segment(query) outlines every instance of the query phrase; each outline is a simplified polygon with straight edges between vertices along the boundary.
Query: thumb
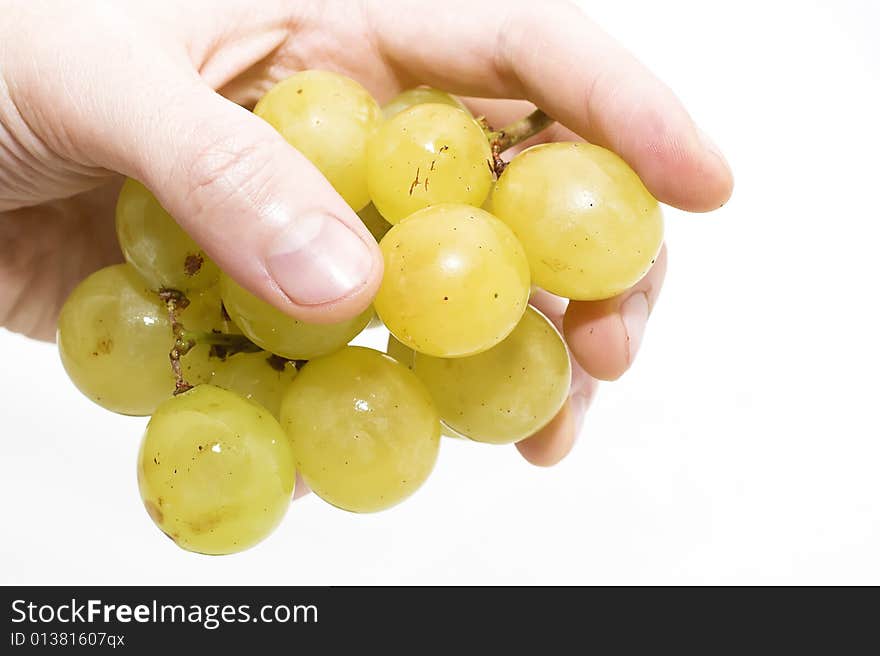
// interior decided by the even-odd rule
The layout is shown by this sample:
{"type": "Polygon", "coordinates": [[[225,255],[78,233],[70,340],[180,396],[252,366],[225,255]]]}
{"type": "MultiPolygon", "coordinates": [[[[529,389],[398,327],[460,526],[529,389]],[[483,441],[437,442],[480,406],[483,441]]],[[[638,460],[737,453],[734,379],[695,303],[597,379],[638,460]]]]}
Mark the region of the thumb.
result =
{"type": "Polygon", "coordinates": [[[145,106],[119,123],[117,154],[122,171],[144,182],[171,214],[223,270],[256,295],[300,320],[316,323],[342,321],[363,311],[371,302],[382,278],[383,262],[375,241],[357,216],[314,165],[288,143],[266,122],[210,90],[199,81],[187,82],[174,92],[174,101],[138,99],[145,106]]]}

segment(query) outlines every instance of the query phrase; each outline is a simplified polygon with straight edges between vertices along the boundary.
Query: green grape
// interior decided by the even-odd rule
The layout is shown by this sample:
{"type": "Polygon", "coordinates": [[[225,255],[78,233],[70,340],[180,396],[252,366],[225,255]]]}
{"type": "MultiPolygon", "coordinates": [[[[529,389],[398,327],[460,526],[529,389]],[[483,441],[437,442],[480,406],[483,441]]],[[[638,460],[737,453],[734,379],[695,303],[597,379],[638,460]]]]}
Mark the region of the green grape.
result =
{"type": "MultiPolygon", "coordinates": [[[[205,290],[188,295],[189,304],[184,310],[178,310],[178,320],[188,332],[209,333],[240,334],[240,330],[224,313],[218,284],[205,290]]],[[[198,343],[181,358],[180,362],[184,379],[189,383],[194,385],[212,382],[217,369],[224,361],[212,354],[212,346],[207,343],[198,343]]]]}
{"type": "Polygon", "coordinates": [[[57,340],[62,363],[71,380],[83,394],[106,409],[126,415],[150,415],[159,403],[171,395],[175,384],[168,355],[174,340],[165,305],[130,265],[114,265],[95,272],[77,286],[64,304],[59,318],[57,340]]]}
{"type": "Polygon", "coordinates": [[[565,343],[549,320],[530,306],[512,333],[504,340],[489,350],[467,358],[443,359],[419,353],[414,354],[413,370],[426,386],[434,399],[443,422],[455,431],[476,441],[500,444],[514,442],[531,435],[547,424],[558,412],[567,398],[571,377],[570,361],[565,343]]]}
{"type": "Polygon", "coordinates": [[[295,482],[295,462],[290,442],[278,423],[266,410],[231,392],[209,385],[202,385],[164,402],[149,421],[140,449],[138,467],[138,482],[144,504],[157,526],[184,549],[206,554],[228,554],[244,550],[261,541],[279,524],[289,505],[295,482]]]}
{"type": "Polygon", "coordinates": [[[479,207],[484,202],[491,188],[493,176],[491,166],[492,156],[488,140],[481,127],[465,111],[443,104],[422,104],[412,106],[381,125],[372,135],[367,150],[367,177],[370,196],[377,209],[390,223],[397,223],[411,214],[428,206],[443,203],[463,203],[479,207]]]}
{"type": "Polygon", "coordinates": [[[374,303],[377,313],[397,339],[409,348],[439,357],[463,357],[491,348],[512,331],[525,311],[530,291],[528,263],[522,246],[504,223],[483,210],[465,205],[448,204],[427,208],[394,226],[379,244],[385,261],[385,274],[374,303]]]}
{"type": "Polygon", "coordinates": [[[410,369],[413,369],[414,355],[414,351],[412,350],[395,338],[393,334],[389,333],[386,348],[386,354],[405,366],[410,369]]]}
{"type": "Polygon", "coordinates": [[[181,312],[181,316],[187,330],[205,332],[235,333],[240,334],[238,328],[225,313],[222,302],[220,285],[218,284],[201,291],[187,294],[189,305],[181,312]]]}
{"type": "Polygon", "coordinates": [[[492,195],[493,212],[511,228],[526,248],[534,283],[555,294],[576,300],[597,300],[615,296],[638,282],[651,266],[661,247],[663,232],[662,214],[658,204],[632,169],[616,154],[597,146],[584,143],[554,143],[531,147],[515,157],[498,180],[492,195]]]}
{"type": "MultiPolygon", "coordinates": [[[[411,370],[413,369],[414,363],[415,352],[410,349],[397,340],[393,335],[389,333],[386,349],[387,354],[411,370]]],[[[450,428],[441,418],[441,436],[459,439],[468,439],[450,428]]]]}
{"type": "Polygon", "coordinates": [[[333,352],[345,345],[366,327],[373,315],[372,307],[350,320],[333,324],[308,324],[292,318],[244,289],[223,273],[221,277],[221,292],[225,308],[234,322],[249,339],[262,348],[270,352],[292,360],[306,360],[333,352]]]}
{"type": "Polygon", "coordinates": [[[372,203],[370,203],[365,208],[358,212],[358,215],[377,242],[381,240],[391,227],[391,224],[385,220],[372,203]]]}
{"type": "Polygon", "coordinates": [[[386,120],[392,118],[401,112],[415,105],[432,103],[449,105],[470,113],[467,107],[456,97],[446,92],[427,87],[418,87],[403,91],[381,108],[386,120]]]}
{"type": "Polygon", "coordinates": [[[184,291],[203,289],[216,283],[219,275],[218,267],[164,209],[146,187],[134,179],[127,179],[121,190],[116,207],[116,227],[118,240],[125,258],[147,282],[151,289],[169,288],[184,291]]]}
{"type": "Polygon", "coordinates": [[[264,352],[237,353],[215,364],[213,376],[210,382],[216,386],[236,393],[247,399],[257,402],[264,407],[277,419],[280,415],[281,399],[287,387],[297,374],[297,369],[293,363],[264,352]]]}
{"type": "Polygon", "coordinates": [[[256,105],[253,112],[269,123],[291,144],[313,163],[330,182],[336,190],[355,211],[361,210],[370,200],[367,188],[366,157],[366,146],[369,136],[381,119],[381,110],[370,94],[358,83],[344,76],[326,71],[311,70],[297,73],[273,86],[256,105]]]}
{"type": "Polygon", "coordinates": [[[437,412],[425,387],[407,368],[381,353],[362,347],[347,347],[331,355],[309,361],[288,388],[282,401],[281,422],[292,442],[298,470],[309,487],[324,500],[340,508],[355,512],[373,512],[393,506],[413,493],[426,479],[433,468],[439,448],[440,426],[437,412]]]}

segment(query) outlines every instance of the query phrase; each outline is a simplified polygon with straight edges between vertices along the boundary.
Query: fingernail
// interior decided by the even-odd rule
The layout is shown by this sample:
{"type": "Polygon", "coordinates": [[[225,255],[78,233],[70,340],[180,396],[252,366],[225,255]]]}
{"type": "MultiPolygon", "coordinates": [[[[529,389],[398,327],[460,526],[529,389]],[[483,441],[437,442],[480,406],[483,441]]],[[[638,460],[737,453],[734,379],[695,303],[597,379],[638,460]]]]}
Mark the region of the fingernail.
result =
{"type": "Polygon", "coordinates": [[[716,156],[728,168],[730,168],[728,163],[720,148],[717,145],[711,137],[701,129],[697,127],[697,134],[704,148],[716,156]]]}
{"type": "Polygon", "coordinates": [[[574,436],[576,440],[579,436],[583,426],[587,410],[590,403],[590,399],[584,395],[580,394],[573,394],[569,400],[574,423],[574,436]]]}
{"type": "Polygon", "coordinates": [[[646,293],[638,292],[629,297],[621,306],[620,314],[626,334],[627,360],[628,365],[632,364],[641,344],[649,313],[649,305],[646,293]]]}
{"type": "Polygon", "coordinates": [[[293,302],[300,305],[317,305],[338,300],[349,295],[365,283],[372,267],[372,256],[365,243],[343,223],[333,217],[320,213],[310,213],[299,217],[287,227],[273,245],[273,249],[267,261],[268,272],[293,302]]]}

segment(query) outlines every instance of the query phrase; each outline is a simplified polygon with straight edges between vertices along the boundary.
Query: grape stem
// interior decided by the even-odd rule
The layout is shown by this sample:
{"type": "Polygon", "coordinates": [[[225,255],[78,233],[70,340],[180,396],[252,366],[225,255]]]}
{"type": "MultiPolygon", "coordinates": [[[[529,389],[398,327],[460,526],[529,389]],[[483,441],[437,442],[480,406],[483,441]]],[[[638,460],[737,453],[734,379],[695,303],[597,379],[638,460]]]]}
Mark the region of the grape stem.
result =
{"type": "MultiPolygon", "coordinates": [[[[243,352],[258,352],[263,350],[243,335],[218,332],[188,331],[180,320],[179,315],[190,303],[184,292],[171,289],[163,289],[158,292],[160,299],[166,304],[174,340],[169,356],[175,380],[174,396],[185,392],[194,387],[184,377],[181,362],[182,357],[198,344],[207,344],[211,346],[211,355],[223,359],[233,354],[243,352]]],[[[301,367],[297,360],[294,366],[301,367]]]]}
{"type": "Polygon", "coordinates": [[[180,359],[184,355],[194,346],[195,342],[187,340],[184,336],[185,330],[177,315],[178,311],[182,311],[189,305],[189,301],[184,293],[176,290],[164,289],[159,291],[159,298],[165,302],[174,339],[169,355],[172,370],[175,377],[175,387],[174,396],[192,389],[192,385],[187,382],[183,374],[180,359]]]}
{"type": "Polygon", "coordinates": [[[263,350],[243,335],[217,332],[206,332],[190,331],[184,329],[181,333],[181,337],[186,344],[191,344],[190,349],[197,344],[208,344],[213,346],[220,347],[230,354],[241,352],[258,352],[263,350]]]}
{"type": "Polygon", "coordinates": [[[507,164],[501,158],[501,153],[535,135],[549,127],[555,121],[540,109],[535,109],[531,114],[499,130],[487,130],[487,136],[489,140],[493,158],[493,168],[496,176],[500,176],[507,164]]]}

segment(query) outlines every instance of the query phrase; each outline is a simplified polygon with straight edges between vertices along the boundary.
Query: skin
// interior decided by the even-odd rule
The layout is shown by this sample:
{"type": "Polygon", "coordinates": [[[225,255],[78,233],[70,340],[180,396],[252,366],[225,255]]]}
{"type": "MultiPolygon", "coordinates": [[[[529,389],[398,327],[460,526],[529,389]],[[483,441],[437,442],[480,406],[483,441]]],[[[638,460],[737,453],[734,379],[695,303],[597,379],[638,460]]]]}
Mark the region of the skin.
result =
{"type": "MultiPolygon", "coordinates": [[[[216,0],[87,0],[70,13],[53,0],[0,0],[0,76],[0,326],[40,339],[53,340],[59,307],[74,285],[95,269],[121,260],[113,230],[113,209],[122,174],[142,180],[213,259],[242,285],[293,316],[317,323],[353,317],[368,305],[382,277],[382,259],[364,226],[312,165],[260,120],[246,111],[275,82],[307,67],[336,71],[357,79],[382,103],[404,89],[424,83],[468,98],[474,111],[500,126],[525,114],[534,102],[560,122],[530,141],[585,139],[619,152],[660,201],[692,212],[718,209],[732,193],[733,175],[717,147],[699,130],[671,91],[576,8],[560,2],[445,1],[442,13],[420,11],[418,1],[216,0]],[[344,236],[346,261],[359,263],[333,284],[321,289],[322,272],[345,264],[328,244],[303,244],[296,226],[318,214],[334,225],[320,234],[344,236]],[[309,289],[298,289],[296,271],[306,265],[315,273],[309,289]]],[[[666,264],[665,251],[649,274],[632,289],[609,301],[570,303],[541,292],[532,300],[564,330],[575,364],[571,398],[554,422],[516,447],[535,465],[553,465],[569,452],[599,379],[615,380],[631,366],[662,283],[666,264]]]]}

